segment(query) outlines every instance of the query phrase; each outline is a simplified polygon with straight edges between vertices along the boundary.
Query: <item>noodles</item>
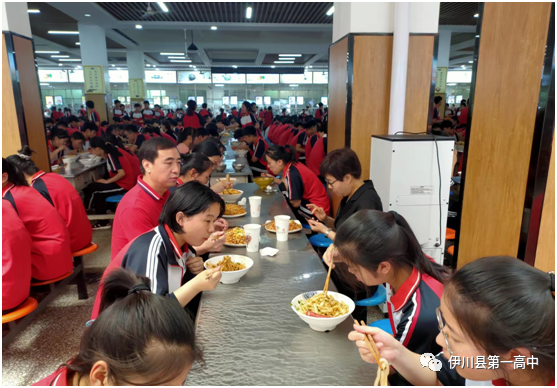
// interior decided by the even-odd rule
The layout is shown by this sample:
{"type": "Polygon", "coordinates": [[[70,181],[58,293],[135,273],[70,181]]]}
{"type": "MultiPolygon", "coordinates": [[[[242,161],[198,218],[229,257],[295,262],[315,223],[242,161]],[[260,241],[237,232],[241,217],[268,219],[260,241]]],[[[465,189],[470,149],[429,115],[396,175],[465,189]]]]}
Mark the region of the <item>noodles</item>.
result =
{"type": "Polygon", "coordinates": [[[311,313],[328,318],[341,316],[347,314],[349,311],[348,306],[343,302],[336,301],[333,296],[329,294],[326,298],[324,292],[322,292],[316,295],[315,295],[308,299],[299,301],[296,308],[301,314],[313,316],[311,313]]]}
{"type": "Polygon", "coordinates": [[[208,263],[207,266],[212,269],[222,265],[221,270],[221,271],[225,272],[242,270],[246,268],[246,265],[242,263],[238,263],[234,262],[230,256],[226,255],[221,261],[216,264],[212,264],[208,263]]]}
{"type": "Polygon", "coordinates": [[[227,244],[242,245],[246,245],[245,230],[242,228],[237,227],[227,230],[225,234],[225,243],[227,244]]]}
{"type": "Polygon", "coordinates": [[[225,208],[225,212],[224,215],[229,216],[242,215],[247,213],[245,209],[242,207],[238,205],[234,204],[226,204],[225,208]]]}
{"type": "Polygon", "coordinates": [[[241,194],[242,192],[238,190],[234,189],[225,189],[219,194],[228,195],[234,195],[241,194]]]}
{"type": "MultiPolygon", "coordinates": [[[[290,220],[289,225],[289,231],[294,231],[302,229],[302,226],[293,220],[290,220]]],[[[272,221],[266,228],[269,230],[277,232],[276,231],[275,221],[272,221]]]]}

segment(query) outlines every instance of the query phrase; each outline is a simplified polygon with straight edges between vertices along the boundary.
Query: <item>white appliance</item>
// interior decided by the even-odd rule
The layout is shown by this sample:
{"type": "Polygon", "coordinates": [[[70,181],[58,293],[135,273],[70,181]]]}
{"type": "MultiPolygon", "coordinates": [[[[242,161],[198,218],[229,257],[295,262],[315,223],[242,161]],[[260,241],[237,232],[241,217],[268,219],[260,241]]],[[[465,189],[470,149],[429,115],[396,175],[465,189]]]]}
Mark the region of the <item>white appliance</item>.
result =
{"type": "Polygon", "coordinates": [[[384,212],[394,210],[407,220],[422,247],[423,251],[439,264],[443,264],[443,258],[454,149],[454,138],[426,135],[386,135],[384,136],[372,136],[371,147],[370,177],[381,199],[384,212]]]}

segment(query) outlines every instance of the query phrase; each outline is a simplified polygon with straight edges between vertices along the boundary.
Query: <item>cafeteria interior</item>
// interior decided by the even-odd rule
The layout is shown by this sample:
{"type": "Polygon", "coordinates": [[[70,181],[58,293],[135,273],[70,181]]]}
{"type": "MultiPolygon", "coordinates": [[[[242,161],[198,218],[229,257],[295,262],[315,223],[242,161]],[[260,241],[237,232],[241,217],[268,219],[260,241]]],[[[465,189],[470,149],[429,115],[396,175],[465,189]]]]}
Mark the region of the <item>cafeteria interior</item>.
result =
{"type": "Polygon", "coordinates": [[[555,3],[452,2],[2,2],[2,386],[137,385],[345,386],[366,385],[482,385],[555,386],[555,3]]]}

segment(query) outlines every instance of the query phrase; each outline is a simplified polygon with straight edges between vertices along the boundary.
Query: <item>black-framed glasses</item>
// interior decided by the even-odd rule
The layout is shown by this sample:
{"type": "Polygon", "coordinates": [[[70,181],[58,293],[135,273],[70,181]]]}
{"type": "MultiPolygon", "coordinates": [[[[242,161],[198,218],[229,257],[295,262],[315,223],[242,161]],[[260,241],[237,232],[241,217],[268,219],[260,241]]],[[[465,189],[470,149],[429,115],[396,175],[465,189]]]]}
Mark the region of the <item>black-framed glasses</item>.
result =
{"type": "Polygon", "coordinates": [[[325,180],[326,184],[330,187],[333,188],[334,183],[335,183],[339,180],[332,181],[334,182],[329,182],[326,178],[325,180]]]}
{"type": "Polygon", "coordinates": [[[438,322],[439,329],[443,335],[447,349],[452,358],[455,353],[459,353],[476,350],[478,349],[472,349],[456,351],[456,352],[451,349],[449,343],[449,335],[444,329],[446,325],[444,318],[441,311],[439,307],[437,308],[436,309],[436,314],[438,322]]]}

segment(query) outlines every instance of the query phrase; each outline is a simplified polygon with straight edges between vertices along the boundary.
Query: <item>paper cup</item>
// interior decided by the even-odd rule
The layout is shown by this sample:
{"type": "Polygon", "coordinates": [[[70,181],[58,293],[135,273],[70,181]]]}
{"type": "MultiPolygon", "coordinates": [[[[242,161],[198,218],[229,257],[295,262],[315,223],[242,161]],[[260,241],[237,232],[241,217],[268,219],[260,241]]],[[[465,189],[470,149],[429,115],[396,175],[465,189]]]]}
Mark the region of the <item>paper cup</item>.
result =
{"type": "Polygon", "coordinates": [[[286,216],[282,215],[280,216],[276,216],[274,217],[275,221],[276,233],[277,241],[287,241],[288,239],[289,228],[290,216],[286,216]]]}
{"type": "Polygon", "coordinates": [[[244,226],[246,238],[247,248],[247,252],[258,252],[260,239],[261,225],[257,224],[248,224],[244,226]]]}
{"type": "Polygon", "coordinates": [[[250,198],[249,196],[250,209],[250,213],[251,217],[260,217],[261,205],[261,203],[262,197],[258,196],[251,196],[250,198]]]}

